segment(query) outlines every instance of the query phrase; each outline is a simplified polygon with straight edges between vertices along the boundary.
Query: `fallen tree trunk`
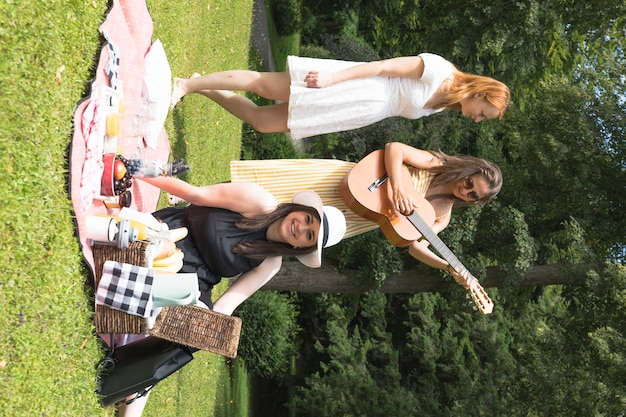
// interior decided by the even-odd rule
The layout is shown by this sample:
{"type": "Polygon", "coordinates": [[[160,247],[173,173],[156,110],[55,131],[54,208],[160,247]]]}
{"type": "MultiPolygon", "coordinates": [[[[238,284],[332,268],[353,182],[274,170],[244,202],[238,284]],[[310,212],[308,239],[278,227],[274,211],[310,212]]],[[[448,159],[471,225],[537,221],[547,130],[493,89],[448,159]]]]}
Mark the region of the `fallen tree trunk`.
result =
{"type": "MultiPolygon", "coordinates": [[[[334,266],[327,262],[320,268],[312,269],[295,262],[284,262],[280,272],[261,289],[318,293],[326,292],[335,293],[363,293],[374,288],[374,284],[361,279],[356,270],[346,270],[340,271],[334,266]]],[[[412,293],[437,291],[455,284],[451,276],[442,276],[439,270],[429,269],[408,269],[396,274],[388,276],[382,288],[384,293],[412,293]]],[[[550,265],[541,265],[533,267],[525,273],[519,285],[525,287],[565,284],[571,284],[584,279],[586,274],[595,265],[587,264],[577,264],[561,263],[550,265]]],[[[486,277],[480,281],[483,287],[501,287],[505,281],[506,275],[500,268],[494,267],[487,269],[486,277]]]]}

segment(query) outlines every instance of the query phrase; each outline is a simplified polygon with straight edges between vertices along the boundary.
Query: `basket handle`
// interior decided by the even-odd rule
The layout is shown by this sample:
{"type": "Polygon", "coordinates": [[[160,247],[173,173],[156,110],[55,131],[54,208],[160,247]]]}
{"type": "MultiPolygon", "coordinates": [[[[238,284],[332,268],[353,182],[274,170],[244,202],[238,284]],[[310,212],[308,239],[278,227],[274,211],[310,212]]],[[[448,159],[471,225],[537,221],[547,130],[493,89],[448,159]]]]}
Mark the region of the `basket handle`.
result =
{"type": "Polygon", "coordinates": [[[194,300],[195,296],[196,295],[192,292],[187,295],[187,296],[176,299],[170,298],[154,297],[154,301],[155,305],[163,307],[168,306],[182,306],[191,304],[194,300]]]}

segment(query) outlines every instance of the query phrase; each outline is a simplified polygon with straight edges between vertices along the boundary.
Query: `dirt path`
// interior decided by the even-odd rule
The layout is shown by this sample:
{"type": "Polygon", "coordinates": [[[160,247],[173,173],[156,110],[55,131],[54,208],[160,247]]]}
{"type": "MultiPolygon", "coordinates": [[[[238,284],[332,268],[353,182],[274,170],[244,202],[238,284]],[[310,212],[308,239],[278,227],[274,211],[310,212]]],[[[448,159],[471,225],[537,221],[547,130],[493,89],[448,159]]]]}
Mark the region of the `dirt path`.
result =
{"type": "Polygon", "coordinates": [[[276,69],[269,38],[265,5],[265,0],[253,0],[253,19],[251,31],[251,43],[258,51],[263,61],[264,69],[267,71],[275,71],[276,69]]]}

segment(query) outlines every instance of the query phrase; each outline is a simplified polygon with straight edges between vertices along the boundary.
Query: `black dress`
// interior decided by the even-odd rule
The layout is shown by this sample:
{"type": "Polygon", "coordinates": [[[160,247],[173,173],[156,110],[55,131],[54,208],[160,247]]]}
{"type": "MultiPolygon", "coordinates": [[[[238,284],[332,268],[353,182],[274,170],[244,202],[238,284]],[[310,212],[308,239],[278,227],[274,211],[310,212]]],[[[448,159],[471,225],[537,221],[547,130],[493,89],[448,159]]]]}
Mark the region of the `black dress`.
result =
{"type": "Polygon", "coordinates": [[[246,241],[261,240],[265,242],[267,229],[256,231],[240,230],[236,225],[243,215],[224,209],[191,205],[187,207],[176,207],[166,208],[153,213],[155,217],[168,224],[169,228],[188,227],[189,235],[175,244],[183,251],[184,255],[182,273],[197,273],[201,295],[200,300],[212,308],[211,295],[211,288],[220,281],[222,277],[232,277],[251,270],[261,264],[262,260],[251,259],[234,253],[231,249],[235,244],[246,241]]]}

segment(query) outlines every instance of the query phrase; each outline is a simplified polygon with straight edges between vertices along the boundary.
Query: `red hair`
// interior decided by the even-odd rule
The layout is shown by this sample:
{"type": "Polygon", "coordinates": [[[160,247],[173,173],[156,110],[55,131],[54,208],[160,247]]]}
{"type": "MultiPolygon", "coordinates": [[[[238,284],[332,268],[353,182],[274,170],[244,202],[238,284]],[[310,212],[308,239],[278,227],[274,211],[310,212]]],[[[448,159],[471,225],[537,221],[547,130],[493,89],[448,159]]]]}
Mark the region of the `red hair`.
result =
{"type": "Polygon", "coordinates": [[[485,95],[485,99],[493,106],[499,110],[499,119],[502,119],[503,115],[510,103],[510,90],[504,83],[489,77],[465,73],[459,71],[454,73],[454,78],[449,90],[444,95],[442,103],[442,107],[450,107],[458,103],[464,99],[473,96],[474,94],[481,93],[485,95]]]}

